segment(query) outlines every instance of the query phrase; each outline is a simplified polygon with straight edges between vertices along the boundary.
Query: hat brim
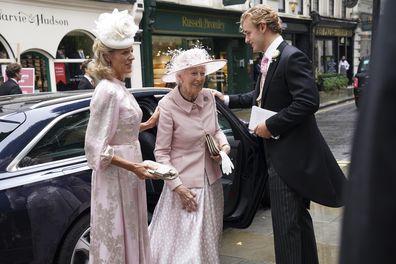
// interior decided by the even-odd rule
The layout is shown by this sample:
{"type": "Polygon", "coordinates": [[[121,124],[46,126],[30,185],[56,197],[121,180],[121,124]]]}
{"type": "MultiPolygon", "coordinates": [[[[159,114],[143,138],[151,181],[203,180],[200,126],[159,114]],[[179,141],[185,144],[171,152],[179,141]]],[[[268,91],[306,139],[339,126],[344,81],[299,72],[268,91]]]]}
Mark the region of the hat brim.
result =
{"type": "Polygon", "coordinates": [[[227,62],[227,60],[223,59],[216,59],[208,61],[202,63],[191,65],[185,67],[177,70],[178,71],[173,71],[166,74],[161,77],[162,81],[168,83],[172,83],[176,82],[176,76],[179,72],[187,69],[190,68],[202,66],[205,66],[205,75],[208,75],[212,73],[217,71],[225,66],[227,62]]]}
{"type": "Polygon", "coordinates": [[[114,49],[123,49],[128,48],[133,46],[134,42],[134,38],[129,38],[122,40],[118,40],[100,39],[103,44],[109,48],[114,49]]]}

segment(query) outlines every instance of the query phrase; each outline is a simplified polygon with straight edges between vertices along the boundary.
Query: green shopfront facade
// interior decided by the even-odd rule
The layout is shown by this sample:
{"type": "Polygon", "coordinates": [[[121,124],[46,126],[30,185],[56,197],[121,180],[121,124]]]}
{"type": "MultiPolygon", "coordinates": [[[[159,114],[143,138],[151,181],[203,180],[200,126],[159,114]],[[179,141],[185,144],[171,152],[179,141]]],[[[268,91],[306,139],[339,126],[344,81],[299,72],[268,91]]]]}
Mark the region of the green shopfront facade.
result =
{"type": "Polygon", "coordinates": [[[252,89],[253,84],[252,71],[253,68],[251,48],[244,41],[244,36],[239,31],[239,20],[241,13],[237,12],[194,7],[190,6],[176,5],[165,3],[157,3],[154,7],[150,1],[145,1],[145,18],[142,20],[145,21],[142,44],[143,52],[143,80],[144,86],[171,87],[173,84],[162,83],[161,78],[165,71],[165,65],[170,59],[169,50],[180,49],[188,49],[196,45],[204,46],[213,57],[217,59],[221,58],[229,60],[227,65],[219,71],[207,77],[206,87],[213,88],[228,94],[240,93],[252,89]]]}

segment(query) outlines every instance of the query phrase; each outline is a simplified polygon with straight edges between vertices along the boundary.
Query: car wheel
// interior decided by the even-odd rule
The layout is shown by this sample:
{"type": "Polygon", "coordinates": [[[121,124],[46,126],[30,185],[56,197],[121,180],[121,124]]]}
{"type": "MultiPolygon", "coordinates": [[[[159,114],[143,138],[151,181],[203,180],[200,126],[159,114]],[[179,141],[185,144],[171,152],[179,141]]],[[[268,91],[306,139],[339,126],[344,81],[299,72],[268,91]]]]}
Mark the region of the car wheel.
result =
{"type": "Polygon", "coordinates": [[[60,250],[58,256],[58,264],[89,264],[89,256],[90,234],[90,214],[86,214],[78,220],[73,226],[67,234],[63,242],[60,250]]]}

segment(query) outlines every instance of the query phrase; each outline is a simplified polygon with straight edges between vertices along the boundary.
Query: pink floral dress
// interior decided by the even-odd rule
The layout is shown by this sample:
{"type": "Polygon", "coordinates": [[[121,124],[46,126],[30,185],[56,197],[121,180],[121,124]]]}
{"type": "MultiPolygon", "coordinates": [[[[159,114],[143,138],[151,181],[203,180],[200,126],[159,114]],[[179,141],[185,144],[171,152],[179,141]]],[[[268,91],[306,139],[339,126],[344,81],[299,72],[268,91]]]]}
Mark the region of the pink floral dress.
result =
{"type": "Polygon", "coordinates": [[[138,139],[139,130],[142,114],[140,107],[131,93],[125,87],[125,83],[115,79],[113,81],[102,80],[95,89],[90,108],[91,113],[86,133],[85,148],[88,166],[93,169],[92,180],[91,207],[91,226],[90,263],[141,264],[150,263],[150,252],[147,225],[147,214],[145,182],[129,171],[110,164],[112,157],[116,155],[128,160],[138,162],[142,161],[140,146],[138,139]]]}

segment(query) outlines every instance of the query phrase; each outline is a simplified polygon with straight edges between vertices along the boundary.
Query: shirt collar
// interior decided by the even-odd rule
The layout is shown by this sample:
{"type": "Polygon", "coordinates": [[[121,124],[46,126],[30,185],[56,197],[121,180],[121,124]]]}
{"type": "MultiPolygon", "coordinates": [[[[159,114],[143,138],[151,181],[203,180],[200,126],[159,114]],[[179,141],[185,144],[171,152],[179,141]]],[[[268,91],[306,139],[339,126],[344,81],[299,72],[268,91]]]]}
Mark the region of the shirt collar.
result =
{"type": "Polygon", "coordinates": [[[178,86],[177,86],[173,89],[174,99],[176,104],[181,108],[188,113],[190,113],[193,108],[194,105],[196,105],[201,108],[203,107],[203,96],[202,92],[199,93],[195,101],[194,102],[190,102],[184,99],[180,93],[178,86]]]}
{"type": "Polygon", "coordinates": [[[9,78],[12,80],[16,83],[18,84],[18,81],[14,78],[9,78]]]}
{"type": "Polygon", "coordinates": [[[270,63],[272,61],[272,57],[274,53],[274,52],[279,46],[283,41],[284,40],[282,36],[278,36],[278,37],[273,40],[273,41],[267,49],[264,54],[264,56],[268,58],[270,63]]]}
{"type": "Polygon", "coordinates": [[[93,79],[88,75],[86,74],[85,73],[84,77],[87,78],[91,83],[93,79]]]}

